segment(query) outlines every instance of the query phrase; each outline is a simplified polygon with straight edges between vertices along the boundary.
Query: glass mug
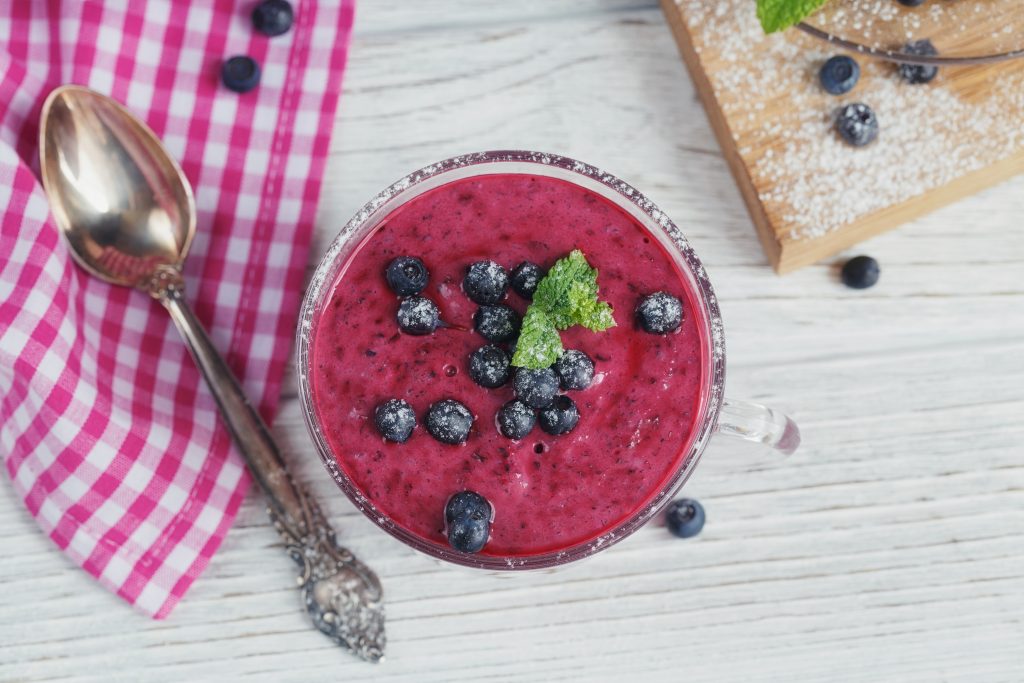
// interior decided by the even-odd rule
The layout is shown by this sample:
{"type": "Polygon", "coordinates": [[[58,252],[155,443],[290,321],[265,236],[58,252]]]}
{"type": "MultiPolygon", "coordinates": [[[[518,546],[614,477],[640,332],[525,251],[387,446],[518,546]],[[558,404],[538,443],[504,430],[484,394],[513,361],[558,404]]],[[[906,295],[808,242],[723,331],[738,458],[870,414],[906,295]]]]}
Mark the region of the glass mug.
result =
{"type": "Polygon", "coordinates": [[[653,518],[676,495],[695,468],[712,434],[717,432],[764,444],[785,455],[793,454],[800,442],[799,429],[789,417],[762,405],[725,399],[723,392],[725,373],[724,331],[717,301],[702,263],[676,225],[645,196],[621,180],[594,167],[566,157],[525,151],[493,151],[454,157],[416,171],[387,188],[365,205],[348,223],[331,244],[315,272],[304,297],[297,332],[297,373],[304,418],[321,458],[332,478],[358,509],[383,530],[417,550],[435,558],[466,566],[494,570],[522,570],[551,568],[589,556],[621,541],[653,518]],[[321,314],[330,299],[332,286],[348,259],[389,214],[413,198],[452,181],[475,176],[516,173],[546,176],[570,182],[605,198],[637,220],[663,247],[684,274],[695,297],[707,362],[703,364],[702,394],[688,452],[652,499],[614,527],[598,537],[567,548],[537,554],[508,556],[464,554],[416,535],[400,527],[374,505],[338,465],[312,402],[312,348],[321,314]]]}

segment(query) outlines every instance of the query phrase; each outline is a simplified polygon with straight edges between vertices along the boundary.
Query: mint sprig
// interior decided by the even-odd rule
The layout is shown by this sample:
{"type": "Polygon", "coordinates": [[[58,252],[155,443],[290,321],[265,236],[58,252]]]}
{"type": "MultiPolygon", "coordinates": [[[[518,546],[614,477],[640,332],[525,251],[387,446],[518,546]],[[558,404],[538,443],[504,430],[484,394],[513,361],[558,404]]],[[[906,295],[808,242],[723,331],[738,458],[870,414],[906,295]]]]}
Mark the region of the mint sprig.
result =
{"type": "Polygon", "coordinates": [[[533,369],[547,368],[560,357],[563,351],[559,330],[567,329],[573,325],[580,325],[595,331],[603,331],[615,325],[612,309],[608,303],[598,300],[597,270],[591,267],[582,252],[577,249],[564,258],[559,259],[539,283],[522,324],[520,335],[511,365],[533,369]]]}
{"type": "Polygon", "coordinates": [[[810,15],[829,0],[757,0],[757,16],[760,21],[765,33],[773,33],[794,25],[810,15]]]}

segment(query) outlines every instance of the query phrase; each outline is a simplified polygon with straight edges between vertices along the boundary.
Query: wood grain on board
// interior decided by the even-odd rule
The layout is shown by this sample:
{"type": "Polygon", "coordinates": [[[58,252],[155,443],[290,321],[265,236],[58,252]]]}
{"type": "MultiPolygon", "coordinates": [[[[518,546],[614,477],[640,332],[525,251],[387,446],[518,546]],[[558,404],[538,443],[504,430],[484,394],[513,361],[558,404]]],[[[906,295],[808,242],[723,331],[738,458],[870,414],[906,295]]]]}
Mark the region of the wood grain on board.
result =
{"type": "MultiPolygon", "coordinates": [[[[796,48],[791,54],[807,54],[806,74],[784,88],[750,89],[741,93],[720,87],[736,64],[735,55],[726,54],[736,47],[735,32],[719,11],[714,24],[687,12],[707,12],[708,3],[671,0],[660,0],[679,49],[770,262],[778,273],[789,272],[820,260],[861,241],[1003,181],[1024,170],[1024,137],[1018,137],[998,150],[975,151],[971,148],[986,132],[970,125],[993,115],[992,108],[998,108],[997,116],[1018,118],[1017,128],[1024,128],[1024,100],[1005,97],[1001,90],[1024,83],[1024,58],[985,66],[944,67],[933,85],[905,87],[921,94],[919,88],[940,87],[952,93],[962,105],[955,113],[962,120],[948,122],[952,131],[961,122],[963,134],[934,142],[946,146],[954,177],[923,181],[912,196],[872,209],[834,226],[825,226],[815,235],[813,226],[799,225],[803,207],[778,190],[787,181],[758,171],[758,161],[775,152],[776,158],[793,144],[792,139],[766,139],[765,130],[785,117],[794,106],[792,88],[815,89],[813,74],[816,68],[812,55],[841,51],[793,28],[782,37],[796,48]],[[961,170],[951,160],[975,153],[974,167],[961,170]]],[[[852,98],[871,102],[873,81],[893,77],[894,66],[866,68],[852,98]]],[[[746,60],[758,61],[767,50],[767,43],[780,37],[752,36],[747,31],[743,48],[746,60]]],[[[849,167],[839,164],[814,178],[824,192],[841,185],[849,167]]],[[[988,26],[1000,18],[980,15],[976,25],[958,39],[982,39],[1002,26],[988,26]]],[[[802,106],[809,99],[826,111],[841,101],[822,92],[800,93],[802,106]]],[[[918,161],[910,145],[904,162],[911,168],[918,161]]],[[[879,112],[883,131],[876,144],[892,144],[885,137],[885,117],[879,112]]],[[[835,202],[849,201],[847,196],[835,194],[835,202]]],[[[863,66],[869,60],[861,54],[857,58],[863,66]]],[[[946,111],[936,110],[934,116],[947,116],[946,111]]]]}

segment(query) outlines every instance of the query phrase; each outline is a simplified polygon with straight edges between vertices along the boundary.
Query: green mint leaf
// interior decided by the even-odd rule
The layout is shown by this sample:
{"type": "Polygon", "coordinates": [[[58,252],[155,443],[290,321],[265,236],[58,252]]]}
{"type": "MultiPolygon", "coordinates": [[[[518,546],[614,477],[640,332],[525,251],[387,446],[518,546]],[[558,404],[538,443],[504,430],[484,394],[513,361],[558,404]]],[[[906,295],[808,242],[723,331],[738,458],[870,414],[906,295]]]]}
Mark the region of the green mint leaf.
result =
{"type": "Polygon", "coordinates": [[[828,0],[757,0],[757,16],[760,21],[765,33],[773,33],[794,25],[810,15],[828,0]]]}
{"type": "Polygon", "coordinates": [[[594,331],[600,332],[616,325],[610,305],[597,299],[596,292],[596,281],[593,289],[586,283],[578,281],[573,283],[569,291],[569,299],[572,310],[573,322],[594,331]]]}
{"type": "Polygon", "coordinates": [[[579,282],[592,291],[592,296],[596,297],[597,289],[597,271],[590,266],[582,252],[577,249],[564,258],[558,260],[539,283],[533,299],[534,304],[543,309],[558,329],[566,329],[575,323],[572,302],[568,296],[574,283],[579,282]]]}
{"type": "Polygon", "coordinates": [[[535,303],[530,305],[524,318],[511,365],[532,369],[541,369],[549,367],[561,356],[563,348],[559,333],[552,320],[541,307],[535,303]]]}

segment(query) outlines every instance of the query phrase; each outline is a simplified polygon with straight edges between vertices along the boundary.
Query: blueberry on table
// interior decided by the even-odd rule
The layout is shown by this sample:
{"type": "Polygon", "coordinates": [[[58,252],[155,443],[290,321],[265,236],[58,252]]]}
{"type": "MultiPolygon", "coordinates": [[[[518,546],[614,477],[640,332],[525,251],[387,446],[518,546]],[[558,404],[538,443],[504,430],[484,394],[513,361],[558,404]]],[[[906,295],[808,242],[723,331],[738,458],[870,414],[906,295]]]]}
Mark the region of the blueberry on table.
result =
{"type": "MultiPolygon", "coordinates": [[[[924,84],[930,82],[937,76],[938,68],[933,65],[909,64],[900,64],[898,68],[901,78],[909,84],[924,84]]],[[[908,43],[901,48],[903,53],[916,56],[938,56],[938,51],[928,38],[908,43]]]]}
{"type": "Polygon", "coordinates": [[[439,311],[435,303],[426,297],[412,296],[401,301],[396,317],[399,327],[402,332],[412,335],[423,335],[432,334],[439,324],[439,311]]]}
{"type": "Polygon", "coordinates": [[[594,364],[591,358],[585,353],[578,350],[572,349],[564,351],[562,355],[555,363],[553,367],[560,380],[560,385],[563,390],[579,390],[586,389],[591,384],[594,374],[594,364]]]}
{"type": "Polygon", "coordinates": [[[916,7],[922,5],[926,0],[898,0],[899,3],[905,6],[912,7],[916,7]]]}
{"type": "Polygon", "coordinates": [[[376,407],[374,414],[374,422],[377,430],[383,438],[389,441],[400,443],[406,442],[409,438],[416,425],[415,413],[410,405],[406,401],[399,399],[389,399],[376,407]]]}
{"type": "Polygon", "coordinates": [[[680,538],[689,538],[699,534],[705,523],[705,512],[702,506],[696,499],[682,498],[670,503],[666,511],[666,525],[670,532],[680,538]]]}
{"type": "Polygon", "coordinates": [[[294,16],[291,4],[286,0],[264,0],[255,6],[252,15],[252,22],[255,29],[259,32],[272,37],[286,33],[292,27],[294,16]]]}
{"type": "Polygon", "coordinates": [[[514,291],[521,296],[532,301],[533,296],[540,281],[546,275],[539,265],[525,260],[515,267],[511,274],[511,286],[514,291]]]}
{"type": "Polygon", "coordinates": [[[830,58],[823,65],[819,73],[819,78],[822,86],[828,93],[836,95],[844,94],[852,90],[858,81],[860,74],[860,67],[854,59],[846,55],[838,55],[830,58]]]}
{"type": "Polygon", "coordinates": [[[878,121],[872,109],[863,103],[852,103],[841,108],[836,117],[835,126],[837,131],[844,141],[855,147],[867,146],[877,138],[879,127],[878,121]]]}
{"type": "Polygon", "coordinates": [[[485,388],[496,388],[505,384],[510,376],[510,356],[501,348],[493,344],[483,346],[474,351],[470,356],[469,363],[469,373],[472,380],[477,384],[485,388]]]}
{"type": "Polygon", "coordinates": [[[468,297],[475,302],[482,305],[492,305],[497,303],[504,297],[509,285],[509,276],[503,267],[492,261],[479,261],[470,265],[463,281],[463,288],[468,297]]]}
{"type": "Polygon", "coordinates": [[[536,369],[520,368],[516,371],[513,381],[514,390],[517,398],[529,407],[538,409],[547,407],[552,403],[558,391],[559,385],[558,377],[554,370],[550,368],[536,369]]]}
{"type": "Polygon", "coordinates": [[[432,404],[428,409],[425,421],[427,431],[437,440],[443,443],[454,445],[464,443],[468,437],[473,421],[473,415],[465,405],[453,399],[445,399],[432,404]]]}
{"type": "Polygon", "coordinates": [[[449,524],[458,519],[472,519],[476,521],[485,521],[490,522],[492,515],[492,506],[484,496],[471,490],[464,490],[450,497],[445,507],[445,523],[449,524]]]}
{"type": "Polygon", "coordinates": [[[862,255],[852,258],[843,265],[841,272],[841,280],[846,286],[856,289],[866,289],[876,284],[880,276],[880,268],[878,263],[874,258],[862,255]]]}
{"type": "Polygon", "coordinates": [[[532,408],[518,400],[513,400],[504,404],[497,413],[497,422],[500,433],[507,438],[516,440],[524,438],[531,432],[536,422],[536,417],[532,408]]]}
{"type": "Polygon", "coordinates": [[[521,325],[521,318],[516,311],[505,305],[482,305],[478,309],[473,318],[475,330],[487,340],[498,343],[511,341],[518,336],[521,325]]]}
{"type": "Polygon", "coordinates": [[[636,314],[641,327],[646,331],[653,334],[666,334],[679,329],[683,320],[683,309],[680,300],[676,297],[664,291],[660,291],[649,295],[640,302],[636,309],[636,314]]]}
{"type": "Polygon", "coordinates": [[[574,401],[567,396],[561,395],[556,397],[549,407],[539,410],[538,421],[542,430],[552,435],[562,435],[574,430],[579,420],[579,413],[574,401]]]}
{"type": "Polygon", "coordinates": [[[245,93],[254,89],[260,83],[260,67],[255,60],[247,56],[235,56],[226,60],[222,66],[222,81],[227,88],[237,93],[245,93]]]}
{"type": "Polygon", "coordinates": [[[429,277],[429,272],[421,259],[408,256],[400,256],[390,262],[385,271],[385,278],[390,289],[399,296],[408,296],[418,294],[426,287],[429,277]]]}

